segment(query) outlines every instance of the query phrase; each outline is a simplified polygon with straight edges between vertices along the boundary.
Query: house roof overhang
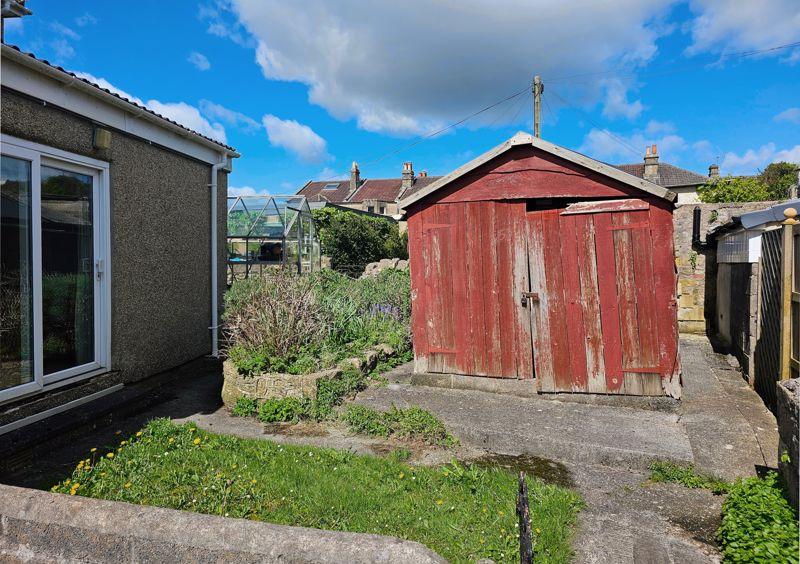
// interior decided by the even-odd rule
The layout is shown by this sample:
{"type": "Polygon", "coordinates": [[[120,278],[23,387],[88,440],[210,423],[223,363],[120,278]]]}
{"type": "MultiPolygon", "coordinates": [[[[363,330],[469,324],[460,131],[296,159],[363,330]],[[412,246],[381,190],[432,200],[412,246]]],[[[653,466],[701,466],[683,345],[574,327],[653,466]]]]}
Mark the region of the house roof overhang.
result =
{"type": "Polygon", "coordinates": [[[675,202],[677,194],[658,185],[623,171],[615,167],[523,132],[519,132],[508,140],[470,161],[421,190],[400,201],[399,205],[405,210],[410,206],[428,197],[454,181],[513,148],[523,146],[530,146],[578,165],[582,167],[670,202],[675,202]]]}

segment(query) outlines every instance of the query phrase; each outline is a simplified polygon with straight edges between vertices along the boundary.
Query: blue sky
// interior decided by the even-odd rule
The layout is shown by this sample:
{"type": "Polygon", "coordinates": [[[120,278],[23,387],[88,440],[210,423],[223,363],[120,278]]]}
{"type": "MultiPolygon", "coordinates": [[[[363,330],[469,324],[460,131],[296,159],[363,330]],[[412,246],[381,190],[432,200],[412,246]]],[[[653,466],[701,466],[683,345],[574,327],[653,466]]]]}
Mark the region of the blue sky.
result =
{"type": "Polygon", "coordinates": [[[521,130],[531,128],[531,97],[527,91],[431,139],[414,144],[425,135],[527,88],[534,73],[541,74],[545,84],[543,138],[611,163],[640,161],[646,144],[657,143],[663,160],[704,173],[711,162],[719,162],[723,173],[750,174],[776,160],[800,161],[800,45],[765,51],[778,46],[800,42],[800,3],[796,0],[689,0],[621,0],[572,2],[535,0],[413,0],[369,3],[352,0],[211,0],[171,2],[139,1],[133,10],[127,2],[28,0],[34,15],[6,26],[6,41],[123,93],[196,130],[226,141],[241,152],[229,181],[233,192],[293,193],[309,179],[326,179],[346,175],[352,160],[360,162],[363,177],[399,177],[402,161],[413,161],[415,170],[442,175],[521,130]]]}

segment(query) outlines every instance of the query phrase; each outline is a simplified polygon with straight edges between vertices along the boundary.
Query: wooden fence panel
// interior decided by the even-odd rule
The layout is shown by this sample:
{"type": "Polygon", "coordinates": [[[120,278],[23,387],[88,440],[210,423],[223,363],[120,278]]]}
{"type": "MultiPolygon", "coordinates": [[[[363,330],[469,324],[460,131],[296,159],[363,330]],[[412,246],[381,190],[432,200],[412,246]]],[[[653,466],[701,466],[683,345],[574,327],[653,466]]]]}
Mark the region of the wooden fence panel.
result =
{"type": "Polygon", "coordinates": [[[775,382],[780,379],[781,282],[782,233],[779,229],[763,233],[761,240],[761,257],[759,269],[760,280],[759,335],[755,348],[753,386],[764,402],[771,410],[775,410],[775,382]]]}

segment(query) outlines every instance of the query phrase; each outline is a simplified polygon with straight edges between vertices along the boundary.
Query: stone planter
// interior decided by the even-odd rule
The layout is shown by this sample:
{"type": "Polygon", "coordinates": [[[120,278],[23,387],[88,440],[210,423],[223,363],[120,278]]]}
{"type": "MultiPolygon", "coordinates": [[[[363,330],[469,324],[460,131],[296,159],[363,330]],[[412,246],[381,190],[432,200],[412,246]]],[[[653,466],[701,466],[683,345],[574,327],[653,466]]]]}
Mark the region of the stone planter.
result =
{"type": "Polygon", "coordinates": [[[796,508],[798,504],[798,471],[800,459],[800,449],[798,444],[800,429],[799,422],[800,412],[800,379],[796,378],[777,383],[777,390],[776,415],[779,433],[779,469],[788,486],[790,501],[796,508]],[[786,462],[782,462],[781,457],[785,452],[790,459],[786,462]]]}
{"type": "Polygon", "coordinates": [[[282,373],[266,373],[249,376],[240,375],[231,360],[225,360],[223,364],[224,381],[221,394],[223,402],[229,409],[233,408],[239,398],[244,397],[261,401],[274,398],[315,398],[319,380],[340,378],[345,369],[353,367],[365,374],[371,371],[379,361],[388,358],[394,354],[394,350],[387,345],[379,345],[366,351],[363,356],[342,360],[338,367],[304,375],[298,375],[282,373]]]}

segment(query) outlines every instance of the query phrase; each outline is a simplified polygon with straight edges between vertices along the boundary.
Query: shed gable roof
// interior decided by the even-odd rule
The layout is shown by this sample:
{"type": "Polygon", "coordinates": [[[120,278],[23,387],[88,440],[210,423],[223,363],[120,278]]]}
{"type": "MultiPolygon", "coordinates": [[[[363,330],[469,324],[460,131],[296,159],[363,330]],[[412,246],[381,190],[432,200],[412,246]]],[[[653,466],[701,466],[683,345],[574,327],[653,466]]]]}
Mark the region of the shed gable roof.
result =
{"type": "Polygon", "coordinates": [[[672,202],[676,199],[677,195],[663,187],[628,173],[615,167],[523,132],[519,132],[513,137],[432,183],[423,189],[419,190],[400,200],[399,204],[403,208],[422,200],[475,169],[513,148],[527,145],[558,157],[637,189],[666,200],[672,202]]]}

